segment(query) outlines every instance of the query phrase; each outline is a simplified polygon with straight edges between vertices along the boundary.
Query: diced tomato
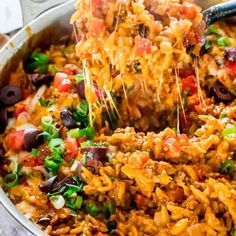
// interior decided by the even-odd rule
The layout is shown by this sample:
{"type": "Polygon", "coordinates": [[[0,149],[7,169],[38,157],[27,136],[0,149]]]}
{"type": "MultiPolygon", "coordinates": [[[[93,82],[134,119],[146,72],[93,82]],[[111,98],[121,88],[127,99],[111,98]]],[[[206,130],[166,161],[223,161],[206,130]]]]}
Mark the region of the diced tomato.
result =
{"type": "Polygon", "coordinates": [[[184,45],[186,48],[190,46],[191,45],[195,45],[199,43],[200,43],[202,35],[200,31],[197,29],[193,30],[193,28],[186,36],[184,39],[184,45]]]}
{"type": "Polygon", "coordinates": [[[135,37],[135,46],[136,54],[139,56],[141,56],[145,54],[150,54],[151,52],[152,43],[151,42],[149,39],[143,38],[139,36],[135,37]]]}
{"type": "Polygon", "coordinates": [[[68,75],[74,75],[74,72],[72,71],[68,68],[63,68],[63,73],[64,73],[68,75]]]}
{"type": "Polygon", "coordinates": [[[90,31],[91,35],[95,37],[99,37],[102,33],[103,34],[106,28],[106,25],[104,20],[102,19],[97,18],[93,18],[90,26],[90,31]]]}
{"type": "Polygon", "coordinates": [[[147,199],[144,195],[140,194],[137,194],[135,198],[135,201],[137,205],[142,206],[146,206],[148,204],[147,199]]]}
{"type": "Polygon", "coordinates": [[[228,61],[224,64],[226,65],[224,66],[227,72],[233,75],[235,75],[236,73],[236,62],[234,61],[228,61]]]}
{"type": "Polygon", "coordinates": [[[24,139],[24,131],[22,130],[20,131],[14,131],[8,134],[7,135],[5,138],[5,142],[6,146],[10,149],[12,149],[16,151],[20,149],[23,145],[24,139]]]}
{"type": "Polygon", "coordinates": [[[68,77],[68,75],[64,73],[58,72],[60,73],[56,73],[54,81],[54,85],[59,91],[60,92],[66,92],[70,90],[71,86],[72,83],[68,77]]]}
{"type": "Polygon", "coordinates": [[[44,163],[43,160],[38,157],[31,157],[30,155],[26,155],[26,156],[19,158],[18,162],[22,164],[27,167],[32,167],[44,165],[42,164],[44,163]]]}
{"type": "Polygon", "coordinates": [[[72,159],[76,158],[76,157],[78,153],[78,147],[77,140],[73,138],[68,137],[66,140],[65,145],[66,151],[65,160],[68,161],[72,160],[72,159]]]}
{"type": "Polygon", "coordinates": [[[92,5],[94,6],[101,5],[102,1],[103,0],[92,0],[92,5]]]}
{"type": "Polygon", "coordinates": [[[178,158],[180,157],[181,151],[181,147],[178,140],[176,140],[178,139],[172,136],[168,136],[164,139],[163,144],[165,149],[166,147],[166,153],[167,157],[178,158]]]}
{"type": "Polygon", "coordinates": [[[191,76],[187,76],[187,77],[182,79],[182,91],[185,91],[187,89],[189,90],[188,94],[190,95],[194,95],[197,91],[197,87],[196,80],[194,75],[189,75],[191,76]]]}
{"type": "Polygon", "coordinates": [[[180,144],[180,145],[184,145],[188,143],[189,140],[187,135],[184,133],[178,135],[178,140],[180,144]]]}
{"type": "Polygon", "coordinates": [[[27,112],[27,108],[25,104],[17,104],[15,109],[14,112],[14,116],[16,119],[19,115],[20,114],[23,112],[27,112]]]}
{"type": "Polygon", "coordinates": [[[197,11],[196,7],[192,4],[188,2],[184,2],[184,4],[182,5],[180,10],[182,15],[186,18],[189,19],[194,19],[197,15],[197,11]]]}
{"type": "Polygon", "coordinates": [[[147,155],[143,155],[141,158],[142,165],[146,164],[149,160],[151,158],[147,155]]]}

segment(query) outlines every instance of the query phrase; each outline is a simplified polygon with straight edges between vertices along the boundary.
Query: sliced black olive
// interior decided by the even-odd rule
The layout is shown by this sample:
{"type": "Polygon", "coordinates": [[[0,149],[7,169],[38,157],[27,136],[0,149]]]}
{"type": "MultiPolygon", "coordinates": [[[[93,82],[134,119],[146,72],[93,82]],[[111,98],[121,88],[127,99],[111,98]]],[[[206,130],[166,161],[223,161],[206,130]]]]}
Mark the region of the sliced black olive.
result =
{"type": "Polygon", "coordinates": [[[43,84],[47,85],[51,85],[50,84],[53,80],[53,75],[47,74],[42,74],[36,73],[34,74],[29,74],[32,82],[35,85],[33,86],[39,87],[43,85],[43,84]]]}
{"type": "Polygon", "coordinates": [[[149,28],[143,24],[140,24],[138,29],[139,33],[140,36],[144,38],[147,38],[148,34],[149,28]]]}
{"type": "Polygon", "coordinates": [[[43,192],[50,192],[53,188],[53,186],[56,182],[58,178],[57,176],[54,176],[50,178],[42,185],[39,185],[39,189],[43,192]]]}
{"type": "Polygon", "coordinates": [[[6,107],[1,107],[0,110],[0,133],[4,132],[4,131],[6,127],[8,122],[8,118],[7,109],[6,107]]]}
{"type": "Polygon", "coordinates": [[[9,105],[13,105],[21,100],[22,96],[22,92],[21,88],[15,86],[9,85],[7,85],[3,87],[0,92],[0,102],[1,102],[6,105],[11,106],[9,105]]]}
{"type": "Polygon", "coordinates": [[[101,162],[97,160],[95,160],[87,159],[86,162],[86,168],[87,168],[94,174],[98,174],[99,172],[99,170],[102,166],[103,168],[103,166],[102,162],[101,162]]]}
{"type": "Polygon", "coordinates": [[[232,94],[227,90],[223,84],[218,81],[216,82],[215,83],[212,88],[214,97],[217,102],[227,102],[231,101],[235,98],[233,94],[232,94]]]}
{"type": "Polygon", "coordinates": [[[43,217],[36,221],[36,223],[41,225],[45,227],[49,225],[51,220],[52,219],[46,216],[44,217],[43,217]]]}
{"type": "Polygon", "coordinates": [[[80,98],[85,99],[86,98],[85,95],[85,85],[84,80],[81,80],[78,84],[77,82],[76,88],[77,86],[77,92],[80,97],[80,98]]]}
{"type": "Polygon", "coordinates": [[[229,47],[225,48],[225,59],[229,61],[236,61],[236,47],[229,47]]]}
{"type": "Polygon", "coordinates": [[[60,117],[62,121],[63,124],[69,129],[76,128],[78,126],[76,121],[73,118],[69,110],[70,109],[65,108],[67,109],[63,109],[60,113],[60,117]]]}
{"type": "Polygon", "coordinates": [[[0,158],[3,158],[5,155],[5,150],[2,143],[0,145],[0,158]]]}
{"type": "Polygon", "coordinates": [[[33,129],[29,128],[31,129],[26,129],[24,132],[24,147],[26,151],[31,151],[32,148],[36,148],[40,144],[42,140],[39,135],[41,132],[40,130],[32,128],[33,129]]]}
{"type": "Polygon", "coordinates": [[[53,192],[57,191],[66,184],[70,184],[74,185],[78,184],[76,182],[72,177],[73,176],[66,176],[65,178],[60,181],[54,184],[56,185],[53,186],[53,190],[52,190],[53,192]]]}
{"type": "Polygon", "coordinates": [[[83,153],[92,153],[93,157],[94,160],[101,161],[106,161],[107,159],[107,154],[106,156],[107,151],[107,147],[81,147],[80,152],[83,153]]]}

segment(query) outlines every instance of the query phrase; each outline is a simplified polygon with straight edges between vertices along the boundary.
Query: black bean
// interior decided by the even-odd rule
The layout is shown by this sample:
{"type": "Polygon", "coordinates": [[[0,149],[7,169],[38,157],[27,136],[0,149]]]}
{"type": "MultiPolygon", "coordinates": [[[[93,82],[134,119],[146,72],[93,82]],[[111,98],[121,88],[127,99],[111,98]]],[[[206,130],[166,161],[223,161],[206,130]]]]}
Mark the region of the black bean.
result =
{"type": "Polygon", "coordinates": [[[226,60],[231,61],[236,61],[236,47],[228,47],[226,48],[225,49],[225,56],[226,60]]]}
{"type": "Polygon", "coordinates": [[[80,98],[85,99],[86,98],[85,95],[85,84],[83,79],[81,82],[80,80],[79,84],[78,82],[76,86],[77,88],[77,92],[80,97],[80,98]]]}
{"type": "Polygon", "coordinates": [[[50,84],[53,80],[53,75],[47,74],[40,74],[37,73],[33,74],[29,74],[30,77],[32,82],[35,85],[33,86],[39,87],[43,85],[43,84],[47,85],[51,85],[50,84]]]}
{"type": "Polygon", "coordinates": [[[22,92],[21,88],[15,86],[9,85],[7,85],[3,87],[0,92],[0,102],[1,102],[6,105],[11,106],[9,105],[13,105],[21,100],[22,96],[22,92]]]}
{"type": "Polygon", "coordinates": [[[5,129],[8,123],[8,119],[7,108],[5,107],[0,107],[0,133],[4,132],[5,129]]]}
{"type": "Polygon", "coordinates": [[[76,128],[78,126],[76,121],[73,119],[72,115],[69,110],[68,108],[64,109],[60,112],[60,117],[63,124],[65,126],[69,129],[76,128]]]}
{"type": "Polygon", "coordinates": [[[56,182],[58,178],[57,176],[54,176],[50,178],[42,185],[39,185],[40,190],[43,192],[50,192],[53,188],[53,186],[56,182]]]}
{"type": "Polygon", "coordinates": [[[31,129],[26,129],[24,132],[24,149],[27,151],[31,151],[32,148],[34,148],[38,147],[42,140],[42,138],[38,135],[42,132],[40,130],[32,128],[33,129],[29,128],[31,129]]]}
{"type": "Polygon", "coordinates": [[[227,102],[231,101],[235,98],[233,94],[232,94],[227,90],[223,84],[218,81],[216,82],[215,83],[212,88],[214,97],[217,102],[227,102]]]}

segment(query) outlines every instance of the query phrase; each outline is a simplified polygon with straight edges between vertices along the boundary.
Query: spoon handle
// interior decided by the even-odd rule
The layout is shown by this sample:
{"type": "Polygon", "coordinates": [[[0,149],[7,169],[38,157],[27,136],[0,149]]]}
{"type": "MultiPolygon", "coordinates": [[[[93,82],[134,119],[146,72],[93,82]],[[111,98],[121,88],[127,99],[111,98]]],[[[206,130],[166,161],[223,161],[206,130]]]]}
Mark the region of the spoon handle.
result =
{"type": "Polygon", "coordinates": [[[203,17],[205,21],[206,25],[208,25],[212,24],[217,21],[224,18],[236,15],[236,0],[231,0],[233,1],[228,1],[211,7],[203,11],[203,17]]]}

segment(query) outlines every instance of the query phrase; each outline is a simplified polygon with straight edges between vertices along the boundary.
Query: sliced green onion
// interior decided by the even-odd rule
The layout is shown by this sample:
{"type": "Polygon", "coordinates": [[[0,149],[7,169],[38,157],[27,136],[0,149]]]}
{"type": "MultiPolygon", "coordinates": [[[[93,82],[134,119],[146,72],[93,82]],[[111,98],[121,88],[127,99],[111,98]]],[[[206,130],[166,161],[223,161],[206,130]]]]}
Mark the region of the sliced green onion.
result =
{"type": "Polygon", "coordinates": [[[221,165],[220,169],[220,173],[230,175],[234,174],[236,170],[236,162],[232,160],[226,160],[228,161],[224,161],[221,165]]]}
{"type": "Polygon", "coordinates": [[[50,197],[50,199],[55,209],[60,209],[64,207],[65,203],[65,198],[64,200],[63,196],[59,195],[55,195],[55,196],[50,197]]]}
{"type": "Polygon", "coordinates": [[[218,38],[216,42],[218,46],[230,46],[231,44],[230,39],[227,37],[220,37],[219,40],[218,38]]]}
{"type": "Polygon", "coordinates": [[[37,150],[38,149],[32,148],[30,156],[32,157],[36,157],[39,156],[39,151],[37,150]]]}
{"type": "Polygon", "coordinates": [[[40,106],[45,107],[49,107],[50,106],[50,102],[46,100],[45,100],[41,97],[39,100],[40,106]]]}
{"type": "Polygon", "coordinates": [[[77,84],[78,83],[82,81],[83,79],[84,81],[84,78],[82,74],[78,74],[75,76],[75,80],[77,84]]]}
{"type": "Polygon", "coordinates": [[[58,170],[59,169],[62,162],[62,158],[58,155],[56,155],[57,159],[56,160],[54,155],[54,157],[49,156],[51,157],[46,157],[45,159],[44,166],[49,170],[54,172],[58,170]]]}
{"type": "Polygon", "coordinates": [[[107,145],[106,144],[101,142],[97,142],[97,143],[90,140],[88,140],[83,142],[82,142],[80,146],[83,147],[106,147],[107,145]]]}
{"type": "Polygon", "coordinates": [[[115,213],[115,205],[111,202],[105,202],[102,208],[102,210],[106,219],[109,219],[111,215],[115,213]]]}
{"type": "Polygon", "coordinates": [[[92,139],[95,135],[95,129],[92,127],[86,127],[88,128],[81,129],[77,128],[73,129],[72,128],[69,132],[71,138],[77,138],[84,137],[84,136],[88,138],[88,139],[92,139]]]}
{"type": "Polygon", "coordinates": [[[97,216],[101,211],[95,204],[89,203],[87,206],[87,212],[92,216],[97,216]]]}
{"type": "Polygon", "coordinates": [[[213,47],[212,46],[208,41],[204,44],[205,49],[207,50],[213,47]]]}
{"type": "Polygon", "coordinates": [[[77,111],[76,111],[78,115],[82,117],[86,117],[88,113],[88,105],[87,101],[82,101],[78,107],[77,106],[77,111]]]}
{"type": "Polygon", "coordinates": [[[64,194],[63,196],[66,198],[71,196],[72,194],[80,192],[82,189],[83,185],[82,182],[79,186],[68,184],[65,185],[69,188],[68,189],[64,194]]]}
{"type": "Polygon", "coordinates": [[[231,139],[236,138],[236,127],[234,126],[230,126],[226,128],[225,128],[222,133],[222,137],[225,139],[231,139]]]}
{"type": "Polygon", "coordinates": [[[95,129],[92,127],[86,127],[88,128],[81,129],[80,132],[80,136],[78,137],[84,137],[84,136],[88,138],[89,139],[93,139],[95,135],[95,129]]]}
{"type": "Polygon", "coordinates": [[[55,152],[59,154],[62,154],[64,152],[65,148],[63,140],[59,138],[54,138],[56,139],[51,139],[51,141],[49,143],[49,147],[50,151],[54,153],[55,152]]]}
{"type": "Polygon", "coordinates": [[[37,68],[38,68],[40,73],[46,73],[48,69],[48,65],[47,65],[49,61],[49,57],[46,54],[42,53],[32,53],[30,58],[30,62],[26,65],[27,70],[30,70],[31,71],[37,68]]]}
{"type": "Polygon", "coordinates": [[[4,186],[8,188],[11,188],[15,186],[19,183],[19,178],[17,173],[9,173],[11,174],[7,174],[4,178],[3,180],[4,182],[4,186]]]}
{"type": "Polygon", "coordinates": [[[212,25],[209,25],[207,29],[206,35],[207,33],[207,35],[211,34],[215,34],[219,35],[220,33],[219,29],[212,25]]]}
{"type": "Polygon", "coordinates": [[[74,208],[76,209],[80,209],[82,205],[83,199],[83,197],[82,196],[78,196],[76,199],[75,203],[74,204],[74,208]]]}
{"type": "Polygon", "coordinates": [[[41,64],[47,64],[49,62],[49,58],[46,54],[42,53],[32,53],[30,58],[40,63],[41,64]]]}
{"type": "Polygon", "coordinates": [[[53,125],[53,120],[52,116],[48,116],[50,115],[46,116],[43,116],[41,119],[41,125],[44,130],[47,130],[50,126],[51,128],[52,123],[53,125]]]}

